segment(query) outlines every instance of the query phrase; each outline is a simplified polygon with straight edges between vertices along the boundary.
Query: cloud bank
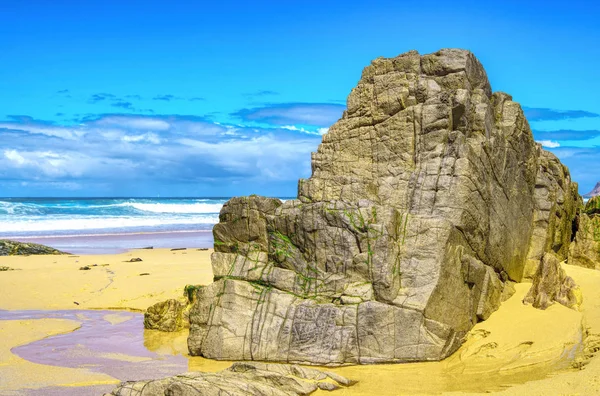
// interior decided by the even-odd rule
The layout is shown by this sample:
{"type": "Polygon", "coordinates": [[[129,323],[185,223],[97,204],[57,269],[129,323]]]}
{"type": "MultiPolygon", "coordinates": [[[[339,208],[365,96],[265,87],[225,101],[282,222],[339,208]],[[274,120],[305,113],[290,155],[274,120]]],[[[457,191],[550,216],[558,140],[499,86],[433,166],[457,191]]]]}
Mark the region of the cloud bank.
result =
{"type": "MultiPolygon", "coordinates": [[[[184,115],[160,115],[152,116],[121,114],[106,114],[82,119],[76,125],[60,125],[24,117],[14,117],[0,123],[0,185],[19,183],[60,186],[90,192],[102,185],[117,186],[129,185],[164,187],[172,184],[203,185],[240,185],[251,186],[258,183],[283,183],[294,187],[298,178],[310,176],[310,152],[315,150],[321,139],[320,135],[300,129],[275,127],[265,128],[253,128],[213,123],[201,117],[184,115]]],[[[144,191],[140,191],[140,195],[151,195],[144,191]]]]}

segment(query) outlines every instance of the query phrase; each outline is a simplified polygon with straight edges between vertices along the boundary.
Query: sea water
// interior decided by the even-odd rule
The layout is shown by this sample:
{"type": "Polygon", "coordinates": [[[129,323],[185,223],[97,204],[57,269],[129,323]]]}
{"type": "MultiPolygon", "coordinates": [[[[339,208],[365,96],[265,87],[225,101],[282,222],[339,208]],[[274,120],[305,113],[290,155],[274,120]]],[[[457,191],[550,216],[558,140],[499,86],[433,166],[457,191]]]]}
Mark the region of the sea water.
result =
{"type": "Polygon", "coordinates": [[[125,233],[210,230],[218,220],[218,213],[228,198],[175,198],[171,199],[149,198],[0,198],[0,238],[28,237],[97,235],[106,234],[125,233]]]}
{"type": "Polygon", "coordinates": [[[210,198],[198,198],[0,198],[0,239],[9,239],[40,243],[73,253],[81,254],[100,253],[117,253],[128,249],[150,246],[164,248],[189,247],[212,247],[212,227],[218,220],[219,211],[228,198],[224,197],[210,198]]]}

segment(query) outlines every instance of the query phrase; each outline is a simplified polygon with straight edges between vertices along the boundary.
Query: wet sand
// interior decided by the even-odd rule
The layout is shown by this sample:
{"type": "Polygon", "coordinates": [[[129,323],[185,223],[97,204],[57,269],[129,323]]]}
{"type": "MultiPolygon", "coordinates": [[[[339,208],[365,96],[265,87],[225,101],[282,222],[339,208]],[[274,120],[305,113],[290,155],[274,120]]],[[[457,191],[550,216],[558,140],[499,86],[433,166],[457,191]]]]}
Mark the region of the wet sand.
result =
{"type": "Polygon", "coordinates": [[[141,248],[151,246],[155,248],[188,247],[186,248],[209,248],[213,246],[213,236],[211,230],[201,230],[197,231],[177,231],[155,232],[111,234],[87,235],[70,235],[46,237],[17,237],[12,239],[17,241],[37,243],[53,247],[59,250],[76,254],[113,254],[126,252],[133,247],[141,248]]]}
{"type": "MultiPolygon", "coordinates": [[[[142,310],[153,303],[170,298],[180,298],[185,283],[208,284],[212,279],[208,250],[136,250],[116,255],[70,256],[0,257],[0,263],[19,270],[0,273],[0,289],[7,298],[0,299],[0,309],[12,310],[0,314],[0,337],[4,340],[0,360],[0,394],[57,395],[101,394],[119,380],[161,376],[189,370],[217,371],[229,366],[229,362],[219,362],[187,356],[186,331],[172,334],[143,330],[140,314],[127,311],[87,312],[82,309],[103,309],[142,310]],[[14,312],[18,310],[69,310],[65,312],[14,312]],[[80,271],[79,266],[98,264],[89,271],[80,271]],[[124,262],[134,257],[141,257],[143,262],[124,262]]],[[[600,335],[600,271],[565,266],[568,273],[581,285],[584,297],[583,312],[577,312],[556,304],[545,311],[522,305],[521,300],[529,288],[528,284],[517,285],[517,293],[486,321],[478,324],[458,352],[443,362],[409,364],[341,367],[332,370],[360,382],[353,387],[335,392],[340,395],[364,395],[467,394],[497,392],[508,395],[600,394],[600,358],[593,358],[583,370],[571,369],[582,355],[584,331],[600,335]]]]}

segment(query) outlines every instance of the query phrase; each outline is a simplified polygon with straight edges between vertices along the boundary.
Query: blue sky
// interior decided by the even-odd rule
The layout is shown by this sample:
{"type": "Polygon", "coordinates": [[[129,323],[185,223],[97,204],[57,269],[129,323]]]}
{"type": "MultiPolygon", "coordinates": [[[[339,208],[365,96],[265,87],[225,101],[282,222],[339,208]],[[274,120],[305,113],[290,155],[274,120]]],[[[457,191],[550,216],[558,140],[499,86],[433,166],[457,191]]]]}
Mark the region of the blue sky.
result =
{"type": "Polygon", "coordinates": [[[535,136],[567,164],[584,194],[600,179],[600,82],[598,70],[600,62],[600,5],[591,1],[547,2],[415,1],[252,1],[189,2],[183,1],[0,1],[0,196],[225,196],[254,193],[294,197],[297,178],[310,176],[310,152],[315,150],[325,129],[338,119],[345,106],[345,98],[360,78],[361,70],[378,56],[392,57],[412,49],[426,54],[448,46],[472,50],[485,66],[494,91],[506,91],[525,107],[535,136]]]}

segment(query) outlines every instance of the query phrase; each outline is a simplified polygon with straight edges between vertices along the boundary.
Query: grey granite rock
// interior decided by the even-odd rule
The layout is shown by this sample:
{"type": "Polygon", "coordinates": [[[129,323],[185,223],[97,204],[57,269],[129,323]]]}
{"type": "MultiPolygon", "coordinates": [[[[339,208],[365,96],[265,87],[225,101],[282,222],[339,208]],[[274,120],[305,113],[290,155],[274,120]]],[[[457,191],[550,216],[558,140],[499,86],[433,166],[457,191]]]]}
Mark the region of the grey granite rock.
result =
{"type": "Polygon", "coordinates": [[[141,381],[131,381],[122,383],[107,396],[188,396],[194,395],[217,396],[223,395],[234,396],[245,396],[249,395],[264,396],[301,396],[308,395],[319,389],[332,391],[342,387],[352,386],[355,382],[336,374],[294,365],[288,365],[257,363],[234,363],[230,368],[216,373],[192,372],[157,380],[141,381]]]}
{"type": "Polygon", "coordinates": [[[190,353],[216,359],[276,361],[328,365],[439,360],[455,351],[475,322],[486,319],[513,290],[511,282],[533,277],[546,250],[566,258],[579,198],[565,166],[535,143],[520,105],[505,93],[493,93],[481,63],[468,51],[448,49],[422,56],[414,51],[390,59],[378,58],[364,70],[360,81],[348,97],[346,113],[329,130],[312,159],[312,178],[300,181],[298,199],[286,201],[255,196],[231,199],[222,209],[219,223],[214,227],[215,251],[211,257],[216,282],[200,290],[190,314],[191,327],[188,342],[190,353]]]}

